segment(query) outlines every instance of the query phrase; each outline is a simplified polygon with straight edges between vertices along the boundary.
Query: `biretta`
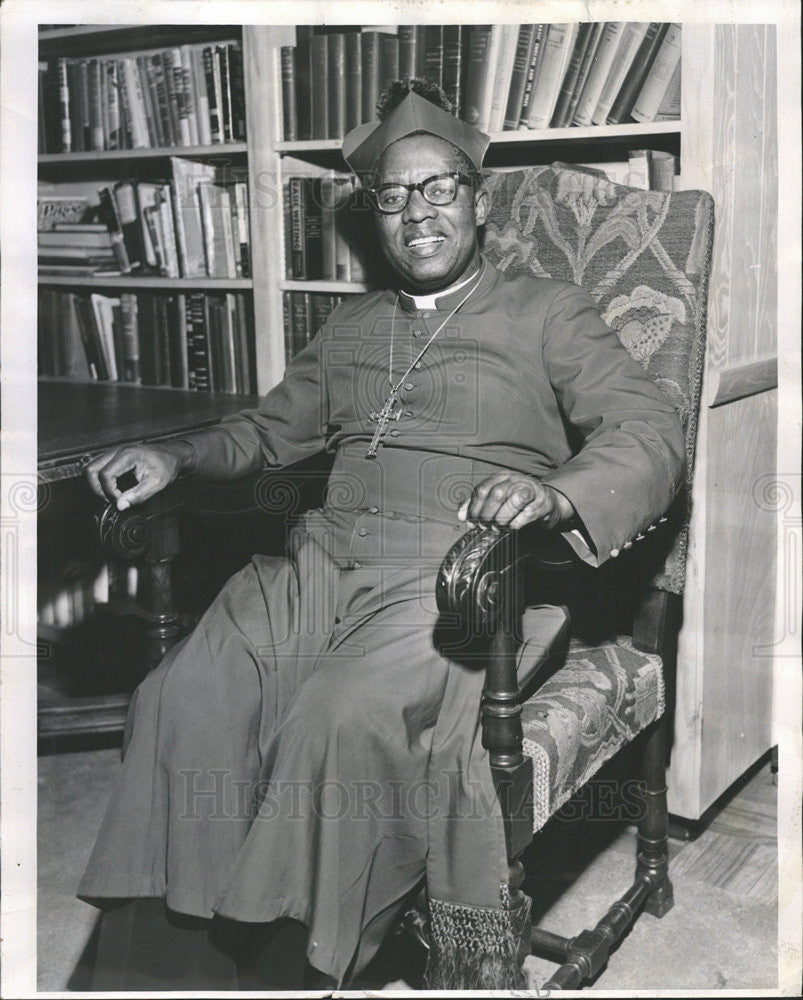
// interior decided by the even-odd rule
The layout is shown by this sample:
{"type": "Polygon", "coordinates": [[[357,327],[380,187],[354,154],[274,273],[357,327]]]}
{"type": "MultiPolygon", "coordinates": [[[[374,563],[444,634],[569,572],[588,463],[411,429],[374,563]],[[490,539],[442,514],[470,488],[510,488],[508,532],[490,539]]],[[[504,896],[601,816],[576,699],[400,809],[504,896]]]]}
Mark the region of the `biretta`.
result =
{"type": "Polygon", "coordinates": [[[483,158],[491,138],[473,126],[444,111],[411,90],[395,109],[381,123],[374,122],[358,125],[345,136],[342,146],[343,155],[350,167],[357,173],[363,174],[373,170],[382,152],[393,142],[416,133],[430,133],[451,143],[463,151],[477,170],[481,169],[483,158]]]}

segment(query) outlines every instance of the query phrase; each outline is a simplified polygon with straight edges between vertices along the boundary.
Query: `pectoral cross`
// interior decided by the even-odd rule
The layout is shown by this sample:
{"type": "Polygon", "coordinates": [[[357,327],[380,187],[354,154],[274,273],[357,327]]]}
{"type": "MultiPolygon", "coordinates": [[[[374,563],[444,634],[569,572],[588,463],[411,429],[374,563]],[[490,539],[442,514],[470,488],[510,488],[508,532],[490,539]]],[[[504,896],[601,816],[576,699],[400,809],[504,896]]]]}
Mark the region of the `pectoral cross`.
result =
{"type": "Polygon", "coordinates": [[[402,415],[402,408],[396,408],[398,387],[393,387],[381,410],[372,410],[369,415],[369,419],[377,424],[365,458],[372,459],[376,458],[378,447],[387,430],[387,426],[390,421],[398,421],[402,415]]]}

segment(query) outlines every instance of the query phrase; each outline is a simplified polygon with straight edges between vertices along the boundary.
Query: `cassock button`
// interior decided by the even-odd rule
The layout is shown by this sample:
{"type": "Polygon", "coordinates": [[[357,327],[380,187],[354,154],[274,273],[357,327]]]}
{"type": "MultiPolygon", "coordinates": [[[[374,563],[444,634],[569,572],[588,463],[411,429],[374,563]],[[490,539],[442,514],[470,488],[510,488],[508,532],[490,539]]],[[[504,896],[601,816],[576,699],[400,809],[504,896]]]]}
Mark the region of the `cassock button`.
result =
{"type": "Polygon", "coordinates": [[[618,557],[619,553],[619,549],[613,548],[610,553],[611,557],[615,558],[618,557]]]}
{"type": "Polygon", "coordinates": [[[422,366],[422,363],[423,362],[419,361],[415,363],[414,368],[416,370],[420,370],[422,366]]]}
{"type": "Polygon", "coordinates": [[[409,382],[405,383],[404,387],[406,391],[412,391],[415,387],[413,383],[412,382],[409,382]]]}
{"type": "Polygon", "coordinates": [[[358,535],[362,537],[366,537],[369,533],[367,528],[362,527],[358,529],[358,535]]]}
{"type": "Polygon", "coordinates": [[[423,332],[421,330],[417,329],[413,331],[412,336],[417,339],[423,336],[423,332]]]}
{"type": "Polygon", "coordinates": [[[360,562],[355,560],[352,564],[352,569],[357,569],[361,568],[361,564],[360,562]]]}
{"type": "Polygon", "coordinates": [[[392,437],[396,437],[400,436],[401,432],[397,429],[393,429],[389,432],[392,437]]]}
{"type": "Polygon", "coordinates": [[[623,547],[624,549],[628,549],[632,547],[633,545],[633,541],[629,541],[624,543],[623,547]]]}
{"type": "Polygon", "coordinates": [[[375,506],[371,506],[369,509],[369,513],[373,514],[377,514],[379,509],[375,506]]]}

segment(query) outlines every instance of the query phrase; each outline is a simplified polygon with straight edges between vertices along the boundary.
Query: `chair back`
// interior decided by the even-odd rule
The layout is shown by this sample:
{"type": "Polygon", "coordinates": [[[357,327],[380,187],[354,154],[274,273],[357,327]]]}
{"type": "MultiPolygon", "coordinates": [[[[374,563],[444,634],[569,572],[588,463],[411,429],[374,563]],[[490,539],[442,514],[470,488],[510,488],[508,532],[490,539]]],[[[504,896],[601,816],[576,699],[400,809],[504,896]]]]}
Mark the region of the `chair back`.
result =
{"type": "Polygon", "coordinates": [[[661,548],[645,546],[655,554],[650,570],[652,586],[675,593],[683,593],[692,474],[704,359],[708,291],[713,235],[714,208],[712,196],[703,191],[660,192],[635,189],[610,182],[603,173],[554,164],[511,171],[489,172],[487,179],[491,205],[484,233],[484,252],[500,270],[571,281],[585,288],[596,301],[607,324],[614,329],[632,357],[642,365],[676,407],[684,428],[687,460],[687,480],[670,513],[671,532],[661,548]]]}

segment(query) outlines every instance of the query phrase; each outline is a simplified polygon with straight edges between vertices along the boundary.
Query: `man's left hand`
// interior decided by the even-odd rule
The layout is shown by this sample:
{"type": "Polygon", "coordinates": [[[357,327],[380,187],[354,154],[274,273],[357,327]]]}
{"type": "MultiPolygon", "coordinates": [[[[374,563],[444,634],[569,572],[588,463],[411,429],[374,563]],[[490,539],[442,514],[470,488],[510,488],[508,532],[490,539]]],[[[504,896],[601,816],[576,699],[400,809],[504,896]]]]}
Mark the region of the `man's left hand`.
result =
{"type": "Polygon", "coordinates": [[[475,488],[471,496],[458,510],[458,519],[469,523],[493,525],[518,529],[527,524],[536,522],[550,529],[566,530],[576,523],[576,514],[569,500],[558,491],[528,476],[517,473],[500,473],[486,479],[475,488]]]}

